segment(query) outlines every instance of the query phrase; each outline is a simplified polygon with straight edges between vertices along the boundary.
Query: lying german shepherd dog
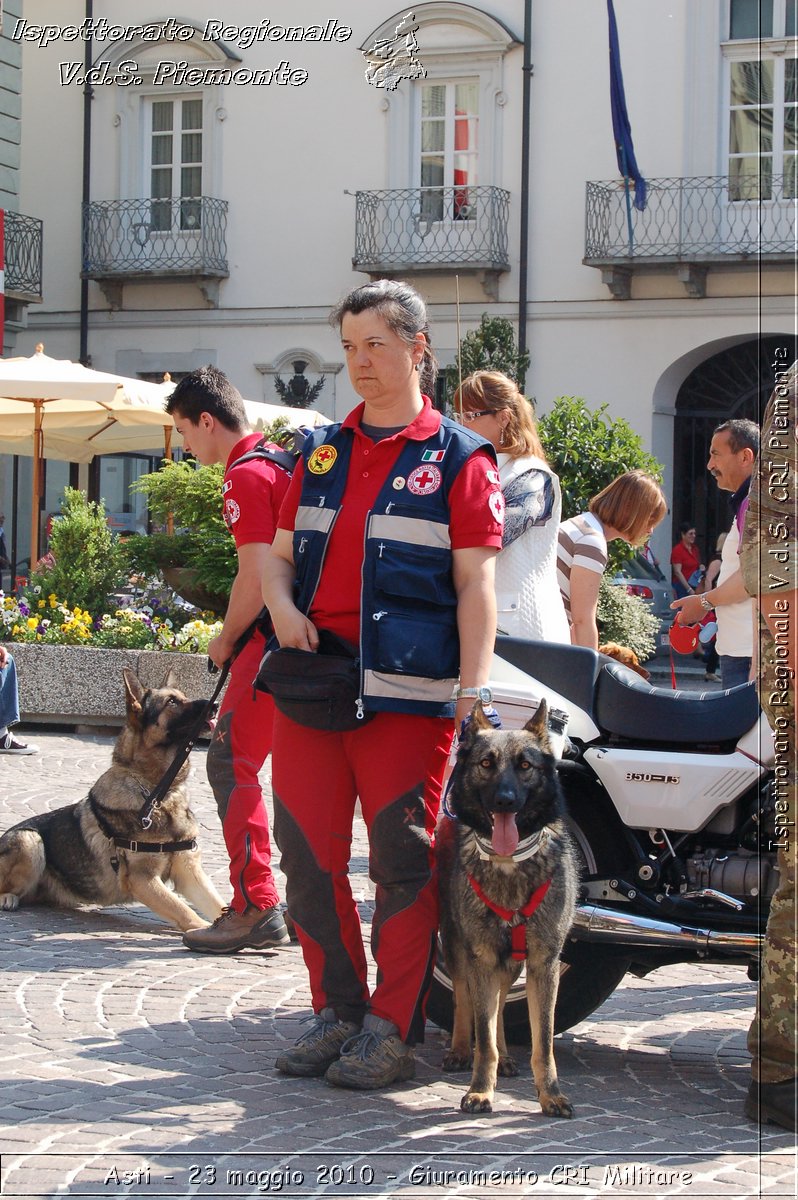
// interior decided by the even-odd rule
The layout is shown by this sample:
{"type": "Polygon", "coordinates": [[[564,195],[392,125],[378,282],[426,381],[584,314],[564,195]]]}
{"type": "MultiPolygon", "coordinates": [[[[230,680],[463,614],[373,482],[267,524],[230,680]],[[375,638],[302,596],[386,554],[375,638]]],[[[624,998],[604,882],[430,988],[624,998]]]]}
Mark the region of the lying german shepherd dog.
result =
{"type": "Polygon", "coordinates": [[[0,837],[0,909],[9,910],[34,902],[75,908],[82,905],[108,906],[138,900],[183,932],[207,924],[176,893],[186,897],[210,921],[222,912],[222,901],[201,866],[200,853],[196,845],[197,823],[187,801],[188,762],[182,766],[162,802],[153,810],[151,827],[144,830],[140,816],[148,795],[160,781],[201,716],[206,701],[190,701],[174,686],[170,672],[159,689],[146,689],[132,670],[123,670],[126,695],[126,723],[113,749],[112,764],[82,801],[24,820],[0,837]]]}
{"type": "Polygon", "coordinates": [[[472,1030],[475,1043],[471,1083],[459,1106],[466,1112],[491,1112],[497,1074],[518,1074],[505,1043],[502,1015],[506,994],[526,964],[526,988],[532,1034],[532,1071],[542,1109],[549,1116],[571,1117],[574,1110],[558,1086],[553,1049],[554,1014],[559,978],[559,954],[572,923],[578,878],[573,852],[563,821],[563,802],[547,731],[547,707],[544,700],[522,731],[493,730],[477,700],[462,738],[448,793],[449,815],[441,816],[436,841],[441,900],[440,929],[445,961],[453,982],[455,1007],[452,1045],[443,1062],[444,1070],[465,1070],[472,1065],[472,1030]]]}

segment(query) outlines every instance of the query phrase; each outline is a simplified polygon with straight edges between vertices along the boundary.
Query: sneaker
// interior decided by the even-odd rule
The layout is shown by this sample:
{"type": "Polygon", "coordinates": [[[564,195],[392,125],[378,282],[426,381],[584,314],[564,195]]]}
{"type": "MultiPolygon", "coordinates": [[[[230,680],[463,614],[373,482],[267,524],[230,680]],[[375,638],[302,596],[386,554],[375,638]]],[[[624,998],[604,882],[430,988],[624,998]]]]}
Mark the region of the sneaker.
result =
{"type": "Polygon", "coordinates": [[[415,1073],[415,1062],[413,1049],[399,1039],[397,1027],[393,1023],[369,1013],[364,1019],[363,1029],[342,1046],[340,1056],[326,1071],[326,1080],[333,1085],[360,1090],[369,1090],[381,1088],[393,1083],[413,1078],[415,1073]]]}
{"type": "Polygon", "coordinates": [[[0,753],[4,753],[20,755],[31,755],[39,753],[39,748],[34,745],[28,744],[18,739],[11,733],[7,732],[0,740],[0,753]]]}
{"type": "Polygon", "coordinates": [[[327,1070],[339,1057],[342,1046],[353,1038],[359,1031],[358,1024],[338,1020],[333,1008],[328,1007],[306,1019],[311,1022],[311,1026],[297,1041],[293,1047],[278,1057],[275,1064],[278,1071],[292,1076],[311,1077],[324,1076],[327,1070]]]}
{"type": "Polygon", "coordinates": [[[720,676],[713,672],[707,672],[704,677],[706,682],[720,682],[720,676]]]}
{"type": "Polygon", "coordinates": [[[210,953],[223,954],[234,953],[245,948],[257,949],[285,945],[290,941],[289,936],[279,905],[263,910],[251,905],[241,915],[231,907],[225,908],[222,913],[210,926],[188,931],[183,936],[183,942],[189,949],[210,953]]]}

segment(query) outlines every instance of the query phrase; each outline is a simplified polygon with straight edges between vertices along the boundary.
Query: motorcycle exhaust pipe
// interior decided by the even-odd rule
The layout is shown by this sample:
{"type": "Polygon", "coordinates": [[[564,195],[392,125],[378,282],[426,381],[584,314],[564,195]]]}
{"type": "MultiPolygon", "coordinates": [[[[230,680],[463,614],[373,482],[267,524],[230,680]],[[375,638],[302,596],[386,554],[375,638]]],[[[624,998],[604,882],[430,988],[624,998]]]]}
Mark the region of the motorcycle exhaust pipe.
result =
{"type": "Polygon", "coordinates": [[[656,920],[635,914],[606,909],[595,905],[578,905],[571,934],[578,940],[592,942],[611,942],[634,946],[693,949],[700,954],[723,953],[742,958],[755,957],[761,952],[763,938],[760,934],[729,931],[716,931],[656,920]]]}

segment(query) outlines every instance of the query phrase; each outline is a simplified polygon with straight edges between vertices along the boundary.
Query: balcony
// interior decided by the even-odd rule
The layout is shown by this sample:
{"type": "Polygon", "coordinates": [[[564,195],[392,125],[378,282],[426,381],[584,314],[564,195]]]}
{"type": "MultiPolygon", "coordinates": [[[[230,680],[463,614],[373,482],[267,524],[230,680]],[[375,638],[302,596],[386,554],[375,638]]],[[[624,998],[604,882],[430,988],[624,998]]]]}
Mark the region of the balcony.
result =
{"type": "Polygon", "coordinates": [[[353,268],[376,276],[433,271],[468,271],[493,276],[509,269],[508,238],[509,192],[493,186],[459,186],[448,188],[417,188],[356,192],[356,238],[353,268]]]}
{"type": "MultiPolygon", "coordinates": [[[[5,292],[6,302],[17,305],[42,302],[42,290],[43,222],[39,219],[6,210],[4,232],[5,292]]],[[[9,315],[10,319],[16,319],[12,311],[9,315]]]]}
{"type": "Polygon", "coordinates": [[[632,274],[667,271],[678,276],[689,296],[704,297],[708,270],[767,266],[793,268],[796,243],[795,221],[796,201],[787,176],[774,176],[769,180],[752,176],[739,178],[719,177],[650,179],[646,210],[641,212],[632,207],[629,219],[623,181],[586,183],[586,231],[584,264],[602,270],[602,280],[617,299],[630,298],[632,274]]]}
{"type": "Polygon", "coordinates": [[[218,300],[218,282],[229,275],[226,244],[227,202],[207,197],[173,199],[143,199],[91,202],[83,206],[83,277],[100,282],[113,307],[121,307],[121,291],[124,284],[131,282],[192,282],[200,285],[210,306],[215,307],[218,300]]]}

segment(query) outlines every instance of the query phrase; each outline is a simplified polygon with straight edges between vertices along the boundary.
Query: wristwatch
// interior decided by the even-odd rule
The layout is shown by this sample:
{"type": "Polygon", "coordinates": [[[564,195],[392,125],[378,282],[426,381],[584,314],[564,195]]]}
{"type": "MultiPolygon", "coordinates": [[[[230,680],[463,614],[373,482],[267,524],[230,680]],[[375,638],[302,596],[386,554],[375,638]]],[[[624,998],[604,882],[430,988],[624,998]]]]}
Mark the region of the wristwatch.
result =
{"type": "Polygon", "coordinates": [[[471,687],[459,688],[456,694],[456,699],[467,698],[472,697],[479,700],[484,704],[490,704],[492,701],[492,690],[488,687],[484,685],[477,687],[471,687]]]}
{"type": "Polygon", "coordinates": [[[708,599],[708,594],[700,594],[699,600],[702,608],[707,612],[712,611],[714,607],[713,603],[708,599]]]}

